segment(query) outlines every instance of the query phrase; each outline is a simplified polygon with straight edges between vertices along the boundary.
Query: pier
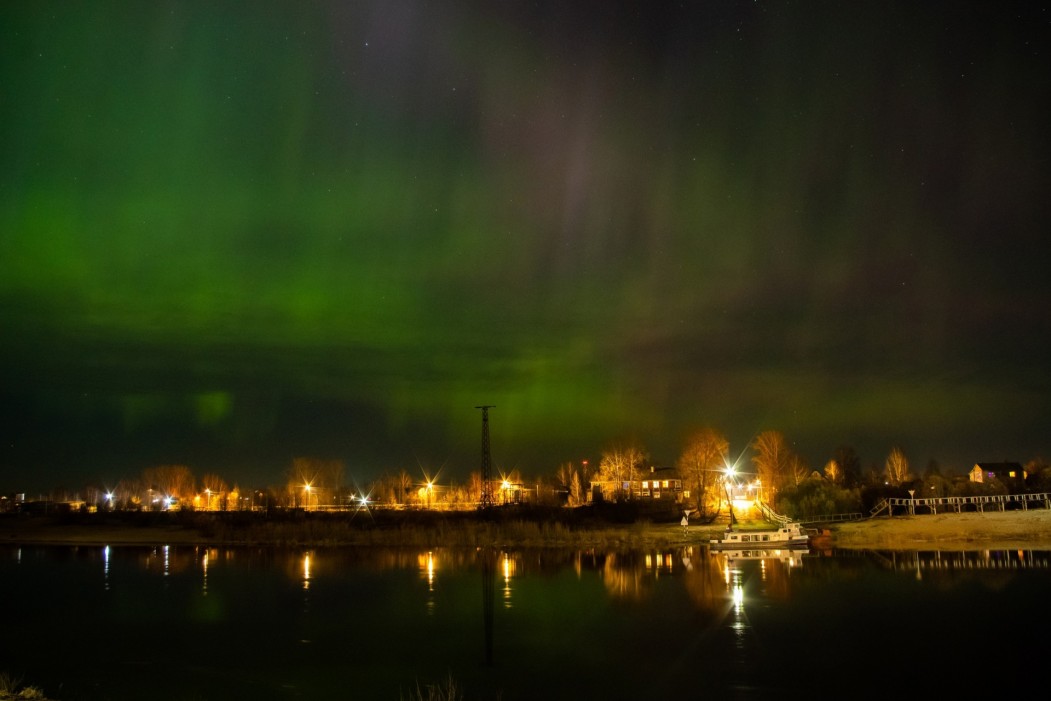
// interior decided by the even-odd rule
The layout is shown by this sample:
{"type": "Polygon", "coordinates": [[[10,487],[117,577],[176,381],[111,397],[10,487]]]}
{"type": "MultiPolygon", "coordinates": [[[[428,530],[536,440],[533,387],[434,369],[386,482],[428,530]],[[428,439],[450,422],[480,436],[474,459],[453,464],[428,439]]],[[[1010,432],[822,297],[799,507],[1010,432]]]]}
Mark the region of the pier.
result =
{"type": "Polygon", "coordinates": [[[885,498],[870,510],[870,517],[876,516],[886,510],[888,516],[894,516],[895,512],[906,515],[929,514],[937,514],[939,510],[960,513],[964,511],[984,512],[987,507],[992,507],[1002,512],[1009,508],[1027,510],[1032,506],[1039,506],[1045,509],[1051,509],[1051,493],[1044,493],[972,496],[913,498],[885,498]]]}

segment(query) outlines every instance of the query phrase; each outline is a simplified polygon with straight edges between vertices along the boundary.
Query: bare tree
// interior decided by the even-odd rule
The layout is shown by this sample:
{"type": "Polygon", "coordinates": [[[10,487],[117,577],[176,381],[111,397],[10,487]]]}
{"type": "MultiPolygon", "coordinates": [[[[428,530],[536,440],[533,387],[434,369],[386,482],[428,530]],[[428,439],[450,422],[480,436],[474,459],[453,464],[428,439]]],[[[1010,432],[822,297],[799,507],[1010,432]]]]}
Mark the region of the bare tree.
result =
{"type": "Polygon", "coordinates": [[[678,461],[678,467],[681,475],[691,492],[691,496],[702,518],[707,517],[711,511],[717,510],[720,499],[718,487],[722,472],[726,464],[729,450],[729,442],[722,433],[712,427],[705,427],[692,434],[678,461]]]}
{"type": "Polygon", "coordinates": [[[823,471],[825,478],[834,484],[838,485],[842,485],[843,475],[842,470],[839,464],[835,459],[831,459],[824,466],[823,471]]]}
{"type": "Polygon", "coordinates": [[[556,473],[556,477],[559,487],[568,494],[568,505],[574,507],[583,504],[585,500],[583,485],[589,477],[581,472],[586,469],[586,462],[579,468],[572,462],[565,462],[560,465],[556,473]]]}
{"type": "Polygon", "coordinates": [[[206,510],[224,510],[224,504],[228,487],[224,480],[217,475],[209,473],[202,476],[201,481],[202,490],[204,491],[204,500],[201,507],[206,510]]]}
{"type": "Polygon", "coordinates": [[[570,489],[569,506],[578,506],[584,504],[586,500],[581,475],[579,472],[574,472],[570,489]]]}
{"type": "Polygon", "coordinates": [[[598,472],[599,480],[604,483],[603,492],[604,496],[619,500],[631,497],[631,486],[637,479],[640,470],[646,458],[646,453],[642,448],[634,445],[629,445],[610,448],[602,454],[598,472]]]}
{"type": "Polygon", "coordinates": [[[758,434],[753,442],[752,447],[755,452],[752,458],[753,463],[765,489],[771,498],[781,489],[795,482],[793,455],[782,432],[774,430],[768,430],[758,434]]]}
{"type": "MultiPolygon", "coordinates": [[[[147,492],[148,501],[155,499],[174,499],[183,500],[191,498],[196,492],[196,482],[192,472],[186,465],[166,465],[147,468],[143,470],[142,479],[147,492]]],[[[152,504],[148,504],[147,508],[152,508],[152,504]]]]}
{"type": "Polygon", "coordinates": [[[908,461],[903,452],[899,447],[895,446],[891,451],[886,460],[885,465],[885,472],[888,483],[896,486],[911,480],[908,461]]]}
{"type": "Polygon", "coordinates": [[[797,453],[792,450],[789,459],[789,470],[792,480],[792,484],[797,486],[809,478],[811,473],[807,461],[797,453]]]}
{"type": "Polygon", "coordinates": [[[287,474],[287,490],[293,502],[309,508],[332,504],[338,491],[343,485],[345,469],[342,461],[309,457],[296,457],[287,474]]]}

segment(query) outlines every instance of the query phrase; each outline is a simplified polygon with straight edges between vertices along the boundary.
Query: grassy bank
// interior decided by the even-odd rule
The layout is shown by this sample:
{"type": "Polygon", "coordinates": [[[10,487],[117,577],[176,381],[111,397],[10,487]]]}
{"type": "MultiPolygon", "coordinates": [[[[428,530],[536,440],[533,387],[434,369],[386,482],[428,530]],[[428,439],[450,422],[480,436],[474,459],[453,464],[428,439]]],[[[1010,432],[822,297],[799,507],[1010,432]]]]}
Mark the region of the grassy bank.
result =
{"type": "MultiPolygon", "coordinates": [[[[725,521],[704,525],[693,524],[685,535],[677,522],[648,519],[629,512],[572,510],[498,509],[491,512],[380,511],[351,513],[289,512],[272,513],[178,513],[73,514],[59,517],[4,514],[0,519],[0,543],[19,544],[108,545],[239,545],[292,547],[373,546],[434,548],[439,547],[527,547],[628,549],[667,548],[704,544],[724,530],[725,521]]],[[[850,549],[1051,549],[1051,510],[1036,509],[1027,511],[952,513],[886,517],[831,526],[831,538],[821,546],[850,549]]],[[[743,521],[738,527],[747,529],[770,527],[764,521],[743,521]]]]}
{"type": "Polygon", "coordinates": [[[145,544],[187,544],[320,547],[333,546],[464,547],[553,547],[626,549],[664,547],[704,542],[722,527],[692,527],[687,536],[677,523],[642,519],[630,520],[618,511],[593,512],[576,510],[501,509],[488,512],[385,511],[340,513],[307,512],[247,513],[145,513],[73,514],[60,517],[28,517],[10,514],[0,519],[0,542],[19,544],[122,545],[145,544]]]}

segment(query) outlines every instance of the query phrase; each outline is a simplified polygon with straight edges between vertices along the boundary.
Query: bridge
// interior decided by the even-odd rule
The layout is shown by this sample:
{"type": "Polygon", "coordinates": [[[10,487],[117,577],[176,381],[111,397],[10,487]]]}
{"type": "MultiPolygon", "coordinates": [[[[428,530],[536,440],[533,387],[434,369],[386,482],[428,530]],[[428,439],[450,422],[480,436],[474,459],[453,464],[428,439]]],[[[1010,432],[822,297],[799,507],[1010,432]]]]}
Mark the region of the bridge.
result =
{"type": "MultiPolygon", "coordinates": [[[[802,525],[811,526],[862,520],[878,516],[886,512],[886,516],[904,515],[937,514],[939,511],[961,513],[965,511],[983,512],[989,507],[1003,512],[1009,509],[1026,511],[1033,506],[1051,510],[1051,493],[1041,493],[975,496],[912,498],[884,498],[871,509],[868,517],[859,512],[828,514],[798,519],[802,525]]],[[[768,520],[781,526],[792,520],[775,512],[763,502],[756,501],[756,506],[768,520]]]]}
{"type": "Polygon", "coordinates": [[[960,513],[965,510],[983,512],[988,506],[1004,512],[1007,508],[1027,510],[1032,506],[1040,506],[1046,509],[1051,509],[1051,493],[1044,493],[949,497],[911,498],[887,498],[882,500],[871,509],[869,518],[876,516],[886,510],[888,516],[893,516],[896,508],[900,514],[915,515],[919,513],[937,514],[939,510],[960,513]]]}

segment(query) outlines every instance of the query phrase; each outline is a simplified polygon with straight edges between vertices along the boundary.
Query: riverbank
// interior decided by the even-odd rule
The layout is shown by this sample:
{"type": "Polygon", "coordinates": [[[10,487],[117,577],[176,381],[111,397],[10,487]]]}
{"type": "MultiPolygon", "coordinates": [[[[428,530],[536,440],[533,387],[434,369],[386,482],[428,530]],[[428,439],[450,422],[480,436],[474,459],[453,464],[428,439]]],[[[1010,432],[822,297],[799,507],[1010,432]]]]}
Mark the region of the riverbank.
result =
{"type": "Polygon", "coordinates": [[[1027,511],[997,511],[931,514],[885,517],[856,522],[839,524],[830,528],[833,547],[848,549],[925,550],[1025,549],[1030,550],[1051,550],[1051,509],[1031,509],[1027,511]]]}
{"type": "MultiPolygon", "coordinates": [[[[64,519],[19,516],[0,519],[0,544],[90,546],[181,545],[310,547],[373,546],[432,547],[550,547],[627,549],[666,548],[706,544],[725,529],[725,522],[691,526],[686,534],[679,524],[642,522],[622,524],[598,522],[576,523],[508,518],[486,520],[437,514],[387,521],[329,517],[313,518],[308,515],[293,519],[243,519],[215,518],[199,514],[191,518],[151,518],[124,522],[106,518],[64,519]]],[[[949,513],[886,517],[828,526],[829,537],[821,541],[822,548],[900,550],[1051,549],[1051,509],[1034,509],[1027,511],[949,513]]],[[[769,527],[759,521],[743,521],[739,527],[746,529],[769,527]]]]}

